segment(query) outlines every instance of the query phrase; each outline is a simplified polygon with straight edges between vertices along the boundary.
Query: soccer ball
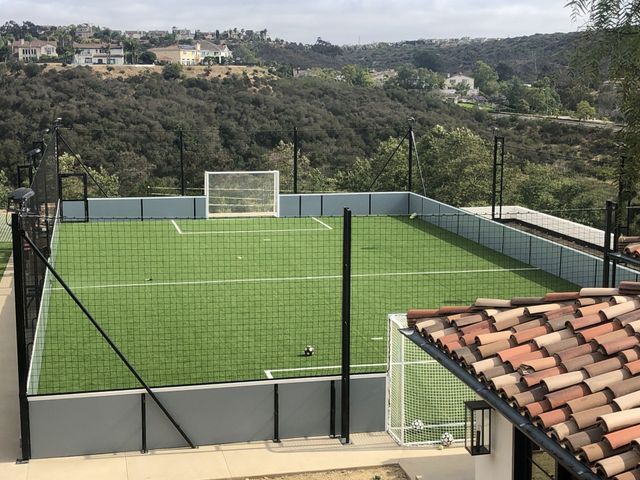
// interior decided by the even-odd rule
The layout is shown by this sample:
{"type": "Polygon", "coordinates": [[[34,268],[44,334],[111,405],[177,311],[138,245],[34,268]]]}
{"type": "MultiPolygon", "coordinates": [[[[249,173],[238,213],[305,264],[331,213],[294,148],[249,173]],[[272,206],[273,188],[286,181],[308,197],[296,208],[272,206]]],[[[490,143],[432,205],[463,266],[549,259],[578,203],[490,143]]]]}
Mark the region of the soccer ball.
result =
{"type": "Polygon", "coordinates": [[[441,438],[441,442],[442,446],[446,447],[450,447],[453,443],[454,442],[454,438],[452,434],[448,432],[444,432],[441,438]]]}
{"type": "Polygon", "coordinates": [[[308,345],[304,347],[304,356],[311,356],[314,354],[315,350],[314,346],[308,345]]]}
{"type": "Polygon", "coordinates": [[[412,429],[416,431],[420,431],[424,430],[425,426],[422,420],[418,419],[415,419],[412,423],[412,429]]]}

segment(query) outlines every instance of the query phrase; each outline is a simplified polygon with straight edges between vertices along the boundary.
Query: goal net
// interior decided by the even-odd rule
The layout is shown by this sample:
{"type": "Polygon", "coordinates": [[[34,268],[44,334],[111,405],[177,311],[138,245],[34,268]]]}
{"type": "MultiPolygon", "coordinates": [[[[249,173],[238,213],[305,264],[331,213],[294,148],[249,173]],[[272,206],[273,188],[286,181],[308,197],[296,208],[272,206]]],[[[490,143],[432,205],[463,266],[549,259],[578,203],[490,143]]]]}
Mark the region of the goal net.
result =
{"type": "Polygon", "coordinates": [[[387,430],[398,444],[406,446],[438,446],[453,439],[453,445],[461,445],[464,441],[464,402],[475,399],[475,393],[398,331],[407,327],[405,315],[389,315],[389,347],[388,392],[389,396],[387,422],[387,430]]]}
{"type": "Polygon", "coordinates": [[[208,213],[208,217],[267,216],[279,216],[279,171],[247,171],[245,172],[205,172],[205,191],[208,213]]]}

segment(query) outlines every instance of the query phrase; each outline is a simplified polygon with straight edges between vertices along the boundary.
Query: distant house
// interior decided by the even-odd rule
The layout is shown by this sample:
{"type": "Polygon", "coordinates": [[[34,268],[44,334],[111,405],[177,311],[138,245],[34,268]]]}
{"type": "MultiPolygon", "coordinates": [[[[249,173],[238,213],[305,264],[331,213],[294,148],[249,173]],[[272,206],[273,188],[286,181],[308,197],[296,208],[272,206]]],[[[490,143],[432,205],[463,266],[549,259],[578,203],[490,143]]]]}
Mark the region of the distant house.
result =
{"type": "Polygon", "coordinates": [[[124,65],[124,50],[121,45],[113,44],[99,44],[95,43],[81,44],[74,44],[75,53],[73,63],[80,65],[124,65]]]}
{"type": "Polygon", "coordinates": [[[176,36],[176,40],[180,41],[181,40],[189,40],[194,38],[194,34],[188,29],[179,29],[173,26],[172,30],[172,34],[176,36]]]}
{"type": "Polygon", "coordinates": [[[169,33],[168,31],[164,30],[151,30],[147,32],[146,33],[149,38],[161,38],[165,37],[170,34],[169,33]]]}
{"type": "Polygon", "coordinates": [[[138,39],[138,40],[145,36],[145,32],[143,31],[125,31],[124,34],[125,37],[133,39],[138,39]]]}
{"type": "Polygon", "coordinates": [[[26,41],[23,39],[17,41],[12,44],[12,53],[20,61],[28,62],[29,61],[38,61],[42,56],[57,57],[56,47],[55,43],[51,42],[38,40],[26,41]]]}
{"type": "Polygon", "coordinates": [[[86,23],[76,26],[76,36],[85,39],[91,38],[93,35],[91,24],[87,23],[86,23]]]}
{"type": "Polygon", "coordinates": [[[207,59],[213,59],[217,63],[222,63],[223,59],[232,57],[232,53],[230,49],[225,45],[218,45],[208,41],[198,41],[198,43],[200,50],[200,63],[207,63],[207,59]]]}
{"type": "Polygon", "coordinates": [[[445,81],[445,89],[455,89],[459,86],[466,85],[467,91],[470,95],[474,95],[478,93],[475,88],[474,78],[460,74],[449,76],[445,81]]]}
{"type": "Polygon", "coordinates": [[[214,59],[215,62],[221,63],[222,58],[230,58],[232,53],[226,45],[217,45],[207,41],[199,41],[194,45],[175,44],[167,47],[148,49],[155,54],[158,62],[165,63],[179,63],[186,66],[199,65],[206,61],[206,59],[214,59]]]}

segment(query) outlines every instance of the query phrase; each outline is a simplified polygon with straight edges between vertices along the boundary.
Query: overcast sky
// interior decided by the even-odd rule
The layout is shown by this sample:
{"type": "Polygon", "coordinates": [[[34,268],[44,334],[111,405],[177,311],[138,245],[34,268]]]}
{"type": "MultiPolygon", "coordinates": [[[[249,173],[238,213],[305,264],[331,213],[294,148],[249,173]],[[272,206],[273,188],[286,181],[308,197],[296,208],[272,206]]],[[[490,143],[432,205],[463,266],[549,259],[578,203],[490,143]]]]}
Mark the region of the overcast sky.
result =
{"type": "Polygon", "coordinates": [[[110,0],[103,2],[88,0],[0,0],[0,22],[14,20],[18,22],[28,20],[41,24],[65,24],[86,22],[119,30],[150,29],[169,29],[174,26],[205,31],[235,27],[258,30],[267,28],[273,38],[278,37],[286,40],[312,43],[319,37],[337,44],[350,44],[406,40],[422,38],[477,37],[503,37],[545,33],[575,31],[578,27],[570,21],[570,13],[564,6],[566,0],[223,0],[159,0],[142,2],[134,0],[110,0]]]}

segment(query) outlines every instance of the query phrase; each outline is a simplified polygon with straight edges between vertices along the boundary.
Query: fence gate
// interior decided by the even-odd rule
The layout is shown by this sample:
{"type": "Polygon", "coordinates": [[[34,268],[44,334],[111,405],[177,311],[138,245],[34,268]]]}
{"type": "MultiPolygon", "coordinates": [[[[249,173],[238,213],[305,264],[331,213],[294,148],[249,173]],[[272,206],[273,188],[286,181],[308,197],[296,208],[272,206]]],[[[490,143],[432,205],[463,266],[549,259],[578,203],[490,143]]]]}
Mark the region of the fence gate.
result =
{"type": "Polygon", "coordinates": [[[464,402],[475,399],[473,392],[454,376],[398,331],[407,327],[406,318],[400,315],[389,315],[389,342],[388,397],[387,430],[397,443],[404,446],[431,446],[461,444],[464,440],[464,402]]]}
{"type": "Polygon", "coordinates": [[[84,222],[88,222],[89,217],[88,206],[88,186],[87,173],[60,173],[58,176],[58,189],[60,197],[59,215],[60,221],[84,222]],[[65,207],[68,211],[65,217],[65,207]]]}

